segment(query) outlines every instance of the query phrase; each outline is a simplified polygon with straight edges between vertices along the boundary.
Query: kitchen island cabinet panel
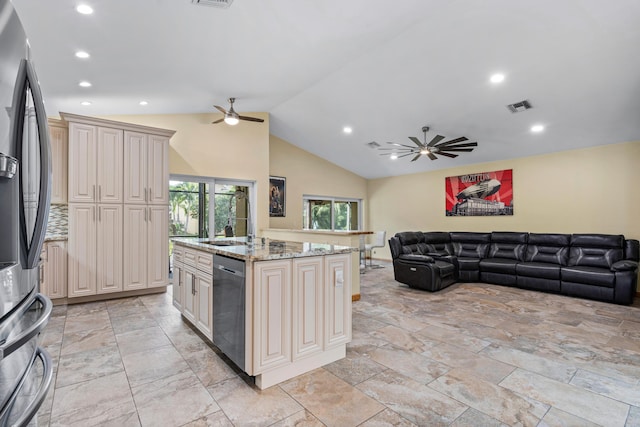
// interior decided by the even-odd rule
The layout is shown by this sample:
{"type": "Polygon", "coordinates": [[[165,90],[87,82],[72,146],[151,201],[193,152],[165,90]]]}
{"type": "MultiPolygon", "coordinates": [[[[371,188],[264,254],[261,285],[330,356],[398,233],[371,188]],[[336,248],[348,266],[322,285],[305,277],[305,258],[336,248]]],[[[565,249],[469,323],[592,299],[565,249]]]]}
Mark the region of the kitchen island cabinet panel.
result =
{"type": "Polygon", "coordinates": [[[323,351],[323,309],[324,292],[323,285],[323,257],[313,257],[293,259],[293,284],[292,288],[293,302],[292,306],[293,316],[293,360],[294,360],[323,351]]]}

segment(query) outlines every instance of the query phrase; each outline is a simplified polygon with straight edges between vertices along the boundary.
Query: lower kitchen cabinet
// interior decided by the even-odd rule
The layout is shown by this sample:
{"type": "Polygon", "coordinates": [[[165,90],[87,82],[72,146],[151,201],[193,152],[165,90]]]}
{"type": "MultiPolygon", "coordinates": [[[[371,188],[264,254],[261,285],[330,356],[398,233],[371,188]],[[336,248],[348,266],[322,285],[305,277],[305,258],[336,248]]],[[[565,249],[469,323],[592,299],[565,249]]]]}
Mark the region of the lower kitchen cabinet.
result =
{"type": "Polygon", "coordinates": [[[53,241],[44,243],[41,257],[42,261],[40,273],[40,292],[52,299],[63,298],[67,298],[67,243],[64,241],[53,241]]]}
{"type": "Polygon", "coordinates": [[[210,258],[211,262],[198,263],[199,266],[206,265],[212,265],[212,254],[191,249],[184,249],[184,256],[182,261],[177,261],[174,257],[174,306],[180,309],[184,317],[201,331],[206,336],[211,340],[213,336],[213,282],[212,269],[201,269],[195,266],[195,259],[201,259],[199,260],[210,258]],[[193,265],[187,264],[188,260],[193,260],[193,265]],[[178,285],[176,288],[176,274],[178,279],[178,285]],[[179,301],[176,301],[176,292],[178,296],[179,301]]]}
{"type": "Polygon", "coordinates": [[[69,283],[68,296],[75,297],[123,291],[123,240],[122,205],[92,204],[73,204],[69,205],[69,217],[68,264],[69,283]]]}
{"type": "Polygon", "coordinates": [[[183,252],[182,248],[174,245],[173,252],[172,282],[173,289],[172,294],[173,305],[180,311],[183,312],[183,303],[185,294],[184,277],[184,266],[182,262],[183,252]]]}
{"type": "Polygon", "coordinates": [[[124,205],[124,236],[125,240],[124,249],[125,266],[124,271],[124,290],[133,290],[164,286],[169,285],[168,244],[168,206],[124,205]]]}

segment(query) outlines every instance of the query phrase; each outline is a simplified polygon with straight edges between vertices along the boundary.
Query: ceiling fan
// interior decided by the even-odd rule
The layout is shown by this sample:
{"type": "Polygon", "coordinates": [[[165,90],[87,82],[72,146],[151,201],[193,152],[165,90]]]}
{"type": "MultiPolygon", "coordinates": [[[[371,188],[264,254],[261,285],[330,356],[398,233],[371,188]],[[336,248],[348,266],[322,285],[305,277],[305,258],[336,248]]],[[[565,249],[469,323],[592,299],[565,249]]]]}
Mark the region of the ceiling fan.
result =
{"type": "Polygon", "coordinates": [[[265,120],[263,119],[253,117],[243,116],[237,114],[233,107],[235,101],[234,97],[228,99],[229,104],[230,102],[230,107],[228,111],[221,107],[216,105],[214,105],[215,108],[224,114],[224,117],[211,123],[214,124],[224,122],[230,125],[237,125],[240,120],[258,122],[262,123],[265,120]]]}
{"type": "MultiPolygon", "coordinates": [[[[415,161],[423,155],[427,156],[432,160],[436,160],[438,155],[453,158],[459,156],[454,152],[470,152],[478,145],[477,142],[461,143],[468,140],[465,136],[440,143],[445,137],[441,135],[436,135],[428,144],[426,141],[426,134],[429,130],[429,126],[423,126],[422,130],[424,134],[424,142],[420,142],[419,138],[413,137],[408,138],[417,146],[413,146],[390,142],[386,143],[395,146],[394,148],[379,148],[379,150],[391,151],[391,156],[397,156],[393,158],[407,157],[405,156],[415,155],[411,161],[415,161]]],[[[380,155],[389,155],[388,152],[380,155]]]]}

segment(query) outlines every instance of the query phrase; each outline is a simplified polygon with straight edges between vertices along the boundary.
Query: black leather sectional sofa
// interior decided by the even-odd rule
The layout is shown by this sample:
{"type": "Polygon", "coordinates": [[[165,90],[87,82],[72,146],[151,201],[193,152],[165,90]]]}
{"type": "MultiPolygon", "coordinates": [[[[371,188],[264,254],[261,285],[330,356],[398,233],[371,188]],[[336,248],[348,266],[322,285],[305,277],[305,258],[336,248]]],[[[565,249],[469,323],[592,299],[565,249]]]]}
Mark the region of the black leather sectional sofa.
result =
{"type": "Polygon", "coordinates": [[[621,235],[589,234],[557,234],[514,232],[402,232],[395,235],[389,241],[393,263],[395,279],[414,288],[432,291],[437,291],[457,282],[483,282],[580,297],[622,304],[631,304],[636,292],[640,252],[638,240],[626,239],[621,235]]]}

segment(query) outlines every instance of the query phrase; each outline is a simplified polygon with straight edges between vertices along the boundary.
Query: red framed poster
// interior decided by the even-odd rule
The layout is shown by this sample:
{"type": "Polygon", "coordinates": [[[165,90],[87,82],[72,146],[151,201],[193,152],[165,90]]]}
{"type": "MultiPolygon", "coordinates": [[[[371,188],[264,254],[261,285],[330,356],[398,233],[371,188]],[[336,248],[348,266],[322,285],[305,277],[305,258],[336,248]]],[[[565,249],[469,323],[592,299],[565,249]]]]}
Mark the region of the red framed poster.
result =
{"type": "Polygon", "coordinates": [[[497,171],[476,173],[445,178],[446,206],[446,216],[482,216],[513,215],[513,192],[512,169],[497,171]]]}

